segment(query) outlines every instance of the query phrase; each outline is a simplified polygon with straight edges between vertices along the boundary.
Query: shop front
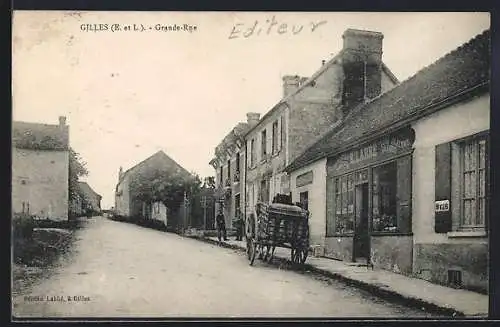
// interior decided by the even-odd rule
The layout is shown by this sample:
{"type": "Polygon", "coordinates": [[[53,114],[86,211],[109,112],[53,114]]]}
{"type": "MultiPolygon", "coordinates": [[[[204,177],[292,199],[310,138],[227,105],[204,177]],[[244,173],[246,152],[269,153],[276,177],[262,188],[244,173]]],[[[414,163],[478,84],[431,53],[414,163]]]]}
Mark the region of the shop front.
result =
{"type": "Polygon", "coordinates": [[[411,225],[411,212],[412,158],[414,138],[414,131],[409,126],[370,141],[356,144],[335,156],[327,159],[327,220],[325,244],[325,256],[343,260],[371,264],[375,267],[407,274],[411,274],[413,245],[411,225]]]}

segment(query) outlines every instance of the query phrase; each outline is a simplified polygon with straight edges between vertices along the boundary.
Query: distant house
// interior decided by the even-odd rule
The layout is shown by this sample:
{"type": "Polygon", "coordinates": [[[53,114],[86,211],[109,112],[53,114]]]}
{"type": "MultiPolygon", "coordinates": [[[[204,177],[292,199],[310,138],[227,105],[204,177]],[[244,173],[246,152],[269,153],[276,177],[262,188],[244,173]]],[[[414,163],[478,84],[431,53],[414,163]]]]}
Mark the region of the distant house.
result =
{"type": "Polygon", "coordinates": [[[119,180],[115,190],[115,215],[120,218],[128,220],[141,219],[153,219],[162,221],[167,226],[167,209],[163,203],[159,202],[151,203],[147,203],[139,199],[137,194],[135,194],[131,187],[131,183],[137,178],[143,174],[157,170],[161,170],[167,173],[175,173],[188,178],[192,177],[190,173],[162,151],[160,151],[124,172],[121,166],[119,173],[119,180]]]}
{"type": "Polygon", "coordinates": [[[233,220],[241,218],[244,211],[245,197],[244,181],[245,147],[244,135],[253,125],[259,122],[259,113],[247,113],[247,122],[240,122],[228,133],[215,149],[215,157],[209,162],[216,171],[215,178],[217,203],[215,204],[216,210],[220,210],[224,213],[226,228],[231,229],[233,224],[233,220]]]}
{"type": "Polygon", "coordinates": [[[58,125],[22,122],[13,122],[12,137],[12,213],[27,213],[40,218],[61,221],[68,219],[68,200],[69,194],[68,185],[69,163],[69,128],[66,124],[66,117],[60,116],[58,125]]]}
{"type": "Polygon", "coordinates": [[[102,196],[97,193],[85,182],[78,182],[79,190],[84,200],[85,210],[87,212],[91,212],[95,214],[100,212],[101,210],[101,202],[102,196]]]}
{"type": "Polygon", "coordinates": [[[101,211],[101,203],[102,196],[98,194],[85,182],[78,182],[78,188],[77,193],[74,197],[70,202],[70,215],[77,216],[81,216],[87,214],[99,214],[101,211]]]}

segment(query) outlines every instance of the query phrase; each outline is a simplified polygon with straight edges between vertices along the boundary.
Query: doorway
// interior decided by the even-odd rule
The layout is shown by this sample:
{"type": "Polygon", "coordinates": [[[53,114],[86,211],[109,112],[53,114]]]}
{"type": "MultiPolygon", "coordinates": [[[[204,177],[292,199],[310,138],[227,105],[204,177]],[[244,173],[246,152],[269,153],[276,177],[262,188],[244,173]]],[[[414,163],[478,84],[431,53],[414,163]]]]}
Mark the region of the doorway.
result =
{"type": "Polygon", "coordinates": [[[369,245],[370,237],[369,239],[368,216],[368,183],[364,183],[355,186],[355,222],[354,241],[353,258],[355,262],[360,261],[364,261],[368,262],[369,254],[369,245]]]}

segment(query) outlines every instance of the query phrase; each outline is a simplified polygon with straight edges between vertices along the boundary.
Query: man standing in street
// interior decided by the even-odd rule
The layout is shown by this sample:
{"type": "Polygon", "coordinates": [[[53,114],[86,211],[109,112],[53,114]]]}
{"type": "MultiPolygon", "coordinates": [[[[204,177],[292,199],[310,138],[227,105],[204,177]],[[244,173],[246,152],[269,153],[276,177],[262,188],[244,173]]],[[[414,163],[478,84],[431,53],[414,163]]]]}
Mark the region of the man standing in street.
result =
{"type": "Polygon", "coordinates": [[[227,239],[225,223],[224,215],[222,211],[223,210],[219,210],[219,214],[218,212],[216,219],[217,227],[217,233],[219,242],[221,241],[222,235],[225,241],[229,240],[227,239]]]}

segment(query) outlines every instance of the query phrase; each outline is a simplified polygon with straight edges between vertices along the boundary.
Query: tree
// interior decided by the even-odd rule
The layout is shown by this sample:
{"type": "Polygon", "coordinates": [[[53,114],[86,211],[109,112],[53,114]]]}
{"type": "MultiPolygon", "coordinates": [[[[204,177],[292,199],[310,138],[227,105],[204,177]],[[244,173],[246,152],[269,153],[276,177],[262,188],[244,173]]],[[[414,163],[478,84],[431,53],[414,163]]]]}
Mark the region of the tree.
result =
{"type": "Polygon", "coordinates": [[[197,174],[186,175],[180,171],[172,171],[160,168],[161,169],[154,169],[137,173],[132,179],[130,185],[130,192],[134,194],[136,199],[147,203],[162,201],[167,208],[174,210],[183,202],[185,196],[190,197],[194,196],[200,192],[202,182],[197,174]]]}
{"type": "Polygon", "coordinates": [[[70,201],[76,199],[79,194],[79,189],[78,182],[79,178],[88,175],[88,171],[86,167],[86,164],[77,152],[70,148],[69,151],[69,197],[70,201]]]}

